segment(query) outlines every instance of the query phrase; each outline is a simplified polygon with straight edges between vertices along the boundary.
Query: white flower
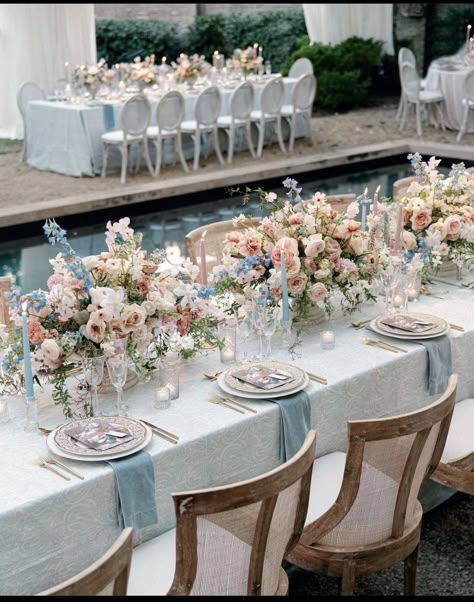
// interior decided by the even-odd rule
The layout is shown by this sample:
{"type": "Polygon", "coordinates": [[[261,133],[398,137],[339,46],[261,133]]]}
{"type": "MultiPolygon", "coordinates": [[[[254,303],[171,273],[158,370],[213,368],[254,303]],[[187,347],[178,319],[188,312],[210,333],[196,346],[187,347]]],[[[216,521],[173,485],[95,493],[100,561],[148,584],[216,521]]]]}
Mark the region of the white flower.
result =
{"type": "Polygon", "coordinates": [[[349,219],[354,219],[358,214],[360,209],[360,205],[357,201],[353,201],[347,208],[345,212],[345,216],[349,219]]]}
{"type": "Polygon", "coordinates": [[[122,309],[124,305],[123,301],[124,299],[124,293],[123,289],[105,289],[107,292],[100,302],[100,307],[108,310],[112,314],[113,318],[119,318],[122,309]]]}

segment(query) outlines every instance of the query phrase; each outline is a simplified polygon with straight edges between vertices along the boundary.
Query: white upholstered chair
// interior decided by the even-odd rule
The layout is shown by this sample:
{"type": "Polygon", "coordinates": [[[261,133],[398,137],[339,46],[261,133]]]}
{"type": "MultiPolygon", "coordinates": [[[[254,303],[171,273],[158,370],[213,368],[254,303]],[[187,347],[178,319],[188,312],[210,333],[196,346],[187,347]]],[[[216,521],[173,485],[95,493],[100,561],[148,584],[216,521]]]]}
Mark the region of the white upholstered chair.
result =
{"type": "Polygon", "coordinates": [[[209,86],[201,91],[197,97],[194,109],[195,120],[187,120],[182,122],[181,127],[181,131],[191,135],[194,140],[194,156],[193,169],[197,170],[199,166],[199,159],[201,151],[201,134],[205,133],[209,133],[217,156],[220,163],[224,165],[224,160],[220,149],[218,135],[218,127],[217,122],[221,108],[221,104],[222,100],[220,91],[217,86],[209,86]]]}
{"type": "Polygon", "coordinates": [[[311,117],[313,104],[316,92],[316,79],[313,74],[309,73],[300,76],[297,81],[292,92],[292,100],[290,105],[283,105],[281,109],[281,115],[288,120],[290,126],[289,151],[293,150],[294,144],[297,116],[301,115],[305,118],[307,126],[308,135],[311,139],[311,117]]]}
{"type": "Polygon", "coordinates": [[[266,124],[270,122],[274,124],[279,144],[282,152],[287,152],[283,140],[281,125],[281,109],[284,102],[285,90],[283,81],[281,77],[277,77],[269,80],[264,86],[261,92],[260,101],[260,109],[251,111],[251,121],[255,123],[259,131],[257,158],[262,156],[266,124]]]}
{"type": "Polygon", "coordinates": [[[229,102],[230,114],[218,117],[218,127],[224,129],[228,136],[228,155],[227,157],[228,163],[232,163],[235,141],[235,130],[238,128],[245,128],[245,133],[248,146],[252,157],[256,158],[251,136],[251,125],[250,116],[254,103],[254,89],[251,81],[244,81],[236,87],[231,96],[229,102]]]}
{"type": "Polygon", "coordinates": [[[437,110],[438,116],[438,121],[444,131],[445,128],[444,123],[444,96],[440,90],[421,90],[421,81],[415,66],[410,63],[403,63],[401,66],[400,77],[404,99],[403,108],[400,126],[400,130],[404,130],[409,104],[415,105],[417,132],[418,137],[422,135],[422,128],[421,124],[422,118],[421,113],[423,107],[429,111],[432,107],[437,110]]]}
{"type": "Polygon", "coordinates": [[[41,100],[45,100],[46,96],[43,90],[34,82],[30,81],[22,84],[17,93],[17,105],[21,115],[23,123],[23,140],[22,149],[20,155],[20,162],[27,161],[27,106],[30,101],[41,100]]]}
{"type": "MultiPolygon", "coordinates": [[[[399,70],[400,82],[401,84],[401,67],[403,63],[409,63],[413,65],[417,70],[417,65],[416,58],[412,50],[406,47],[401,47],[398,53],[398,64],[399,70]]],[[[400,102],[397,110],[396,119],[398,120],[401,118],[405,102],[405,98],[403,93],[403,89],[401,89],[400,102]]],[[[421,90],[425,88],[425,80],[421,78],[420,83],[421,90]]]]}
{"type": "Polygon", "coordinates": [[[312,62],[307,57],[301,57],[296,60],[291,66],[289,70],[288,77],[291,78],[298,78],[305,74],[314,74],[314,70],[312,62]]]}
{"type": "Polygon", "coordinates": [[[308,503],[311,474],[315,453],[316,432],[310,429],[301,448],[290,460],[265,474],[249,480],[210,489],[173,494],[177,528],[134,548],[128,590],[128,595],[188,595],[245,596],[288,595],[288,578],[281,564],[285,553],[289,552],[298,540],[303,527],[308,503]]]}
{"type": "Polygon", "coordinates": [[[348,453],[334,452],[316,459],[314,463],[310,498],[305,527],[299,542],[285,559],[302,568],[319,574],[342,578],[341,594],[352,595],[356,576],[381,570],[403,560],[405,572],[405,595],[415,595],[416,570],[423,509],[417,497],[422,483],[431,476],[442,455],[453,411],[458,375],[451,375],[445,392],[438,400],[416,411],[401,415],[376,419],[348,421],[348,453]]]}
{"type": "MultiPolygon", "coordinates": [[[[128,161],[129,147],[133,144],[138,144],[145,158],[147,166],[152,176],[153,170],[148,150],[147,137],[147,129],[149,125],[151,113],[151,107],[147,98],[142,94],[136,94],[127,100],[122,109],[120,115],[120,121],[121,129],[104,133],[101,137],[103,145],[102,170],[102,177],[105,177],[107,165],[108,154],[110,146],[116,146],[120,151],[122,155],[121,178],[121,184],[125,184],[128,161]]],[[[137,172],[138,170],[139,162],[137,162],[137,172]]]]}
{"type": "Polygon", "coordinates": [[[464,109],[463,117],[461,127],[457,136],[457,141],[461,141],[462,137],[463,137],[467,130],[468,123],[470,110],[474,110],[474,69],[466,74],[464,81],[464,93],[463,97],[462,102],[464,109]]]}

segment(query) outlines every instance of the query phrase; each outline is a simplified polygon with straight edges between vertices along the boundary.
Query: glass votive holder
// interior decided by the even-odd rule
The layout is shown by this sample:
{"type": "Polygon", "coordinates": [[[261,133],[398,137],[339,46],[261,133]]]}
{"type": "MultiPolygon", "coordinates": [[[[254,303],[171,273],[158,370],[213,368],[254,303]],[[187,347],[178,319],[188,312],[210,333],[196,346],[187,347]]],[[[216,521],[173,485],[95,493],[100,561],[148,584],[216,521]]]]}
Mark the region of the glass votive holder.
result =
{"type": "Polygon", "coordinates": [[[155,397],[153,407],[158,410],[166,409],[170,407],[171,404],[170,389],[168,386],[159,386],[155,391],[155,397]]]}
{"type": "Polygon", "coordinates": [[[9,401],[8,397],[4,396],[0,397],[0,424],[3,423],[8,422],[10,419],[9,408],[9,401]]]}
{"type": "Polygon", "coordinates": [[[220,359],[221,363],[233,363],[236,359],[236,350],[237,330],[235,325],[219,325],[218,336],[219,340],[221,341],[223,346],[220,349],[220,359]]]}
{"type": "Polygon", "coordinates": [[[320,343],[322,348],[325,349],[334,349],[335,347],[335,334],[333,331],[329,330],[325,330],[320,333],[320,343]]]}

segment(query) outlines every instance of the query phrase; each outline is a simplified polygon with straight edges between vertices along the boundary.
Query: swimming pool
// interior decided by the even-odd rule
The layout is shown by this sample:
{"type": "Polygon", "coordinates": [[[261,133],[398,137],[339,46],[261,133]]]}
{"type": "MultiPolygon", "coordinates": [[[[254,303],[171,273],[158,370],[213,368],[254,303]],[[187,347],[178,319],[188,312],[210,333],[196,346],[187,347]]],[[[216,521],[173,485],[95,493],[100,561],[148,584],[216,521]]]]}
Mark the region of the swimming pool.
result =
{"type": "MultiPolygon", "coordinates": [[[[262,214],[257,202],[243,206],[241,195],[221,191],[205,192],[206,197],[194,195],[179,199],[171,199],[158,210],[155,204],[145,203],[137,206],[119,207],[111,211],[58,218],[58,223],[67,230],[68,240],[79,255],[85,256],[105,251],[105,224],[108,219],[116,220],[127,215],[131,216],[131,227],[143,234],[143,248],[150,251],[157,247],[164,247],[171,262],[178,261],[186,254],[185,237],[188,232],[204,224],[231,218],[241,213],[258,216],[262,214]],[[85,219],[91,222],[84,224],[85,219]]],[[[60,249],[49,245],[43,234],[41,222],[25,226],[7,229],[0,245],[0,275],[11,275],[15,284],[23,292],[46,287],[46,282],[52,271],[48,260],[56,256],[60,249]]],[[[392,196],[393,181],[413,174],[407,158],[398,157],[397,161],[390,165],[373,165],[359,168],[350,172],[345,168],[331,168],[324,177],[318,172],[302,174],[293,177],[298,180],[303,188],[302,196],[307,197],[318,191],[328,194],[354,193],[359,196],[368,187],[369,196],[373,196],[376,186],[381,185],[380,198],[392,196]]],[[[285,190],[281,183],[283,179],[263,182],[262,187],[266,190],[284,194],[285,190]]]]}

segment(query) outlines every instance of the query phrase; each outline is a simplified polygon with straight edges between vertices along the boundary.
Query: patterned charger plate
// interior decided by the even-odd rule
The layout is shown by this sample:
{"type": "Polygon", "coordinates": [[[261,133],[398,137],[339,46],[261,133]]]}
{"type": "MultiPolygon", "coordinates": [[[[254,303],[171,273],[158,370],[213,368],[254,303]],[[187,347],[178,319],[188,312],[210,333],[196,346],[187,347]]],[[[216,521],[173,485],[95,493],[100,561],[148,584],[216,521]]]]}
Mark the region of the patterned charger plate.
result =
{"type": "Polygon", "coordinates": [[[448,324],[444,319],[432,315],[420,313],[409,312],[404,315],[427,322],[431,322],[435,325],[427,331],[415,333],[383,324],[382,320],[387,319],[387,315],[380,316],[374,320],[377,330],[389,336],[401,336],[405,338],[411,338],[416,339],[429,337],[432,338],[446,333],[449,329],[448,324]]]}
{"type": "Polygon", "coordinates": [[[74,455],[86,457],[98,457],[114,455],[123,453],[133,449],[143,443],[148,433],[147,427],[140,422],[123,416],[115,416],[113,417],[106,417],[88,418],[69,422],[59,427],[54,433],[54,444],[61,450],[74,455]],[[88,448],[66,434],[71,427],[82,427],[86,428],[95,424],[106,427],[109,426],[118,425],[125,428],[134,438],[106,450],[100,450],[88,448]]]}
{"type": "Polygon", "coordinates": [[[304,371],[294,366],[283,363],[270,361],[268,362],[256,362],[234,367],[225,372],[224,377],[224,381],[226,385],[235,391],[239,391],[245,393],[265,393],[268,397],[274,392],[280,393],[286,391],[292,391],[304,383],[306,375],[304,371]],[[263,389],[244,382],[233,376],[234,372],[239,372],[245,368],[249,369],[253,367],[263,367],[273,369],[278,369],[290,375],[294,378],[289,382],[285,383],[268,391],[264,391],[263,389]]]}

